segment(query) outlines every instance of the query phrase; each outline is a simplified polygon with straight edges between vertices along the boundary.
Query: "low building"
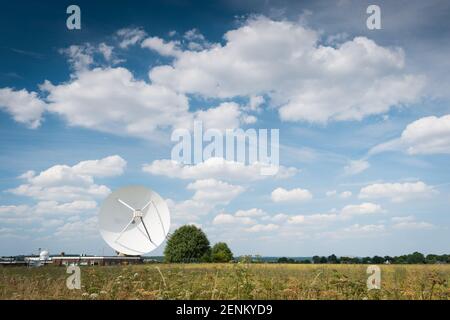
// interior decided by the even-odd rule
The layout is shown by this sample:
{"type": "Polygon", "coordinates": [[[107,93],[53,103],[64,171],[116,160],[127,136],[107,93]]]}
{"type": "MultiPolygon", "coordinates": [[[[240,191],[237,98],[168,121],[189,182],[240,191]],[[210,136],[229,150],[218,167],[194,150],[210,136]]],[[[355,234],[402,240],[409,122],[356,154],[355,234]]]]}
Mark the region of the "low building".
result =
{"type": "Polygon", "coordinates": [[[138,256],[55,256],[50,258],[54,265],[61,266],[75,265],[86,266],[95,266],[122,265],[139,264],[143,263],[143,259],[138,256]]]}
{"type": "Polygon", "coordinates": [[[0,266],[24,266],[28,264],[23,260],[18,260],[14,257],[1,257],[0,260],[0,266]]]}

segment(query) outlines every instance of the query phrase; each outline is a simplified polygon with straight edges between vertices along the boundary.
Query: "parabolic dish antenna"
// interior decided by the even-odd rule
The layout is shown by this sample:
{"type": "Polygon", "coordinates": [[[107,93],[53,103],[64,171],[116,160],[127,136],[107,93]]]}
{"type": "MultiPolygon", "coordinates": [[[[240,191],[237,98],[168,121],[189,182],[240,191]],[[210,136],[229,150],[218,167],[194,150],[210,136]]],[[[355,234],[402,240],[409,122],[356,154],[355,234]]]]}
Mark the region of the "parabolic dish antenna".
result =
{"type": "Polygon", "coordinates": [[[163,198],[155,192],[142,186],[128,186],[119,189],[110,194],[102,204],[99,214],[99,223],[100,233],[109,246],[118,252],[127,255],[140,255],[148,253],[157,248],[165,239],[170,227],[170,215],[168,207],[163,198]]]}

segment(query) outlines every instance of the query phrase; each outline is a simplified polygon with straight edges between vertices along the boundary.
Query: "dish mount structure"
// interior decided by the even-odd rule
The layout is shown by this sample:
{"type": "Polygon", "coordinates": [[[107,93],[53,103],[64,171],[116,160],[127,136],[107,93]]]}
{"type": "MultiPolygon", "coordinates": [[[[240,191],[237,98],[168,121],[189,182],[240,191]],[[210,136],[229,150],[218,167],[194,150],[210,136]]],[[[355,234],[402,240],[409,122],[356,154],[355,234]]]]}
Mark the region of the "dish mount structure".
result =
{"type": "Polygon", "coordinates": [[[99,221],[100,233],[109,246],[117,252],[119,256],[139,256],[150,252],[157,248],[166,239],[170,226],[170,213],[167,205],[163,198],[155,192],[143,186],[128,186],[118,189],[109,195],[102,205],[99,214],[99,221]]]}

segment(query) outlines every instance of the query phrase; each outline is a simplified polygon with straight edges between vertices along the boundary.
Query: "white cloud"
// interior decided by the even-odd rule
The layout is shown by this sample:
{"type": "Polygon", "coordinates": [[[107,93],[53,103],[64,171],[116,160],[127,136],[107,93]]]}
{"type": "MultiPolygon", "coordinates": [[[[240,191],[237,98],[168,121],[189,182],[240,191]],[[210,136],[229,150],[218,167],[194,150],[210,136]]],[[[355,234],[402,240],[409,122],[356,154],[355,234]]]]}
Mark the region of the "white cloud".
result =
{"type": "Polygon", "coordinates": [[[124,49],[128,48],[130,46],[137,44],[145,38],[146,34],[142,29],[136,28],[125,28],[118,30],[117,33],[116,33],[120,40],[119,46],[124,49]]]}
{"type": "Polygon", "coordinates": [[[166,199],[172,218],[173,216],[178,222],[182,221],[197,220],[202,216],[206,215],[214,208],[213,204],[201,202],[190,199],[184,201],[176,202],[171,199],[166,199]]]}
{"type": "MultiPolygon", "coordinates": [[[[261,175],[261,170],[267,166],[257,162],[247,165],[240,162],[230,161],[221,158],[213,157],[194,165],[186,165],[175,161],[163,159],[154,161],[150,164],[145,164],[142,171],[155,175],[163,175],[171,178],[188,179],[201,179],[214,178],[222,180],[242,181],[246,182],[260,180],[274,176],[261,175]]],[[[291,177],[297,173],[298,169],[291,167],[286,167],[280,166],[276,178],[286,178],[291,177]]]]}
{"type": "Polygon", "coordinates": [[[64,214],[83,213],[90,212],[97,208],[97,202],[90,200],[76,200],[76,201],[64,203],[61,204],[55,201],[43,201],[39,202],[33,210],[38,214],[49,215],[54,215],[62,213],[64,214]]]}
{"type": "Polygon", "coordinates": [[[440,117],[431,116],[419,119],[409,124],[401,134],[400,138],[392,140],[376,146],[369,151],[369,155],[392,150],[405,150],[409,155],[426,154],[450,154],[450,114],[440,117]]]}
{"type": "Polygon", "coordinates": [[[287,121],[295,121],[326,122],[332,120],[358,120],[369,115],[385,113],[391,106],[406,104],[416,101],[420,94],[424,80],[420,77],[406,74],[404,70],[405,59],[402,49],[381,47],[371,40],[364,37],[358,37],[343,43],[336,48],[319,44],[319,32],[305,28],[302,24],[286,21],[276,21],[260,16],[251,18],[242,26],[225,34],[225,45],[215,44],[209,49],[198,51],[181,51],[171,65],[158,66],[150,70],[149,76],[153,82],[171,87],[180,92],[193,93],[209,97],[227,98],[239,96],[253,96],[267,94],[275,105],[281,106],[279,110],[281,119],[287,121]],[[384,92],[381,98],[378,92],[384,92]]]}
{"type": "Polygon", "coordinates": [[[208,203],[213,204],[221,204],[226,205],[233,199],[243,192],[244,192],[245,188],[241,186],[231,184],[213,179],[205,179],[203,180],[197,180],[187,186],[187,190],[195,190],[195,193],[192,199],[196,201],[208,203]]]}
{"type": "Polygon", "coordinates": [[[83,161],[74,166],[73,167],[73,171],[81,175],[85,175],[97,177],[108,177],[122,175],[126,166],[126,161],[118,155],[114,155],[98,160],[93,160],[83,161]]]}
{"type": "Polygon", "coordinates": [[[255,222],[254,220],[248,217],[237,217],[233,215],[225,213],[221,213],[217,215],[216,215],[213,220],[213,224],[217,225],[221,225],[225,224],[230,225],[239,225],[243,224],[245,225],[254,224],[255,222]]]}
{"type": "Polygon", "coordinates": [[[150,139],[165,128],[182,127],[193,120],[192,116],[189,112],[188,100],[184,95],[178,94],[165,87],[149,84],[143,81],[134,79],[133,75],[127,69],[119,67],[102,69],[98,68],[78,73],[72,81],[58,85],[53,85],[47,81],[40,87],[47,92],[48,110],[61,116],[71,125],[87,128],[120,135],[130,135],[150,139]]]}
{"type": "Polygon", "coordinates": [[[198,30],[194,28],[186,32],[183,37],[188,42],[187,45],[188,49],[194,51],[198,51],[203,50],[212,46],[212,44],[208,42],[204,36],[198,30]]]}
{"type": "Polygon", "coordinates": [[[281,222],[286,221],[289,217],[288,215],[281,213],[277,214],[273,215],[275,216],[265,216],[261,219],[266,220],[270,220],[274,222],[281,222]]]}
{"type": "Polygon", "coordinates": [[[377,213],[384,212],[380,205],[375,204],[371,203],[363,203],[358,205],[348,205],[343,208],[338,212],[323,213],[307,215],[299,215],[289,216],[287,222],[290,224],[314,225],[318,226],[320,225],[327,224],[330,222],[347,220],[348,219],[357,216],[365,215],[369,215],[377,213]]]}
{"type": "Polygon", "coordinates": [[[335,190],[329,190],[331,191],[327,191],[326,194],[327,197],[333,197],[337,196],[342,199],[347,199],[351,197],[352,196],[352,192],[350,191],[344,191],[340,193],[339,193],[335,190]]]}
{"type": "Polygon", "coordinates": [[[346,199],[352,196],[352,192],[350,191],[343,191],[343,192],[339,194],[339,197],[343,199],[346,199]]]}
{"type": "Polygon", "coordinates": [[[348,165],[344,167],[344,173],[347,175],[355,175],[360,173],[368,169],[370,166],[369,162],[368,162],[364,160],[351,160],[348,165]]]}
{"type": "Polygon", "coordinates": [[[94,238],[99,236],[98,227],[98,221],[96,216],[93,217],[90,217],[86,219],[73,221],[74,222],[68,222],[61,226],[56,229],[55,235],[58,239],[65,240],[69,239],[72,240],[77,240],[89,238],[94,238]]]}
{"type": "Polygon", "coordinates": [[[3,224],[18,224],[22,225],[34,222],[40,219],[35,216],[33,210],[27,205],[0,205],[0,222],[3,224]]]}
{"type": "Polygon", "coordinates": [[[277,230],[279,227],[278,225],[272,224],[262,225],[264,224],[257,224],[245,229],[244,230],[244,231],[249,232],[265,232],[277,230]]]}
{"type": "Polygon", "coordinates": [[[334,231],[320,233],[318,237],[322,237],[336,239],[354,238],[375,237],[379,236],[385,233],[386,229],[385,225],[381,224],[370,224],[366,225],[354,224],[353,225],[334,231]]]}
{"type": "Polygon", "coordinates": [[[204,128],[211,128],[219,130],[233,129],[238,128],[241,120],[241,112],[240,108],[238,104],[233,102],[225,102],[214,108],[211,108],[204,110],[197,111],[195,114],[195,119],[202,122],[204,128]]]}
{"type": "Polygon", "coordinates": [[[334,221],[335,221],[339,218],[337,214],[333,213],[328,213],[330,214],[323,214],[301,215],[295,215],[288,218],[288,223],[291,224],[311,224],[318,225],[328,223],[334,221]]]}
{"type": "Polygon", "coordinates": [[[100,43],[98,47],[98,49],[103,56],[106,61],[110,61],[113,57],[113,47],[108,45],[104,43],[100,43]]]}
{"type": "Polygon", "coordinates": [[[431,196],[437,192],[433,187],[428,185],[421,181],[416,182],[396,183],[378,183],[366,186],[360,190],[359,198],[363,199],[374,198],[387,198],[394,202],[401,202],[413,199],[426,198],[431,196]]]}
{"type": "Polygon", "coordinates": [[[248,107],[248,109],[249,109],[253,111],[257,111],[259,110],[261,105],[265,102],[265,100],[263,96],[250,96],[248,107]]]}
{"type": "Polygon", "coordinates": [[[2,109],[8,113],[11,114],[15,121],[25,124],[30,128],[36,128],[40,126],[42,114],[45,111],[46,105],[38,96],[36,92],[29,92],[24,89],[16,91],[10,88],[2,88],[0,91],[0,110],[2,109]]]}
{"type": "Polygon", "coordinates": [[[154,50],[163,56],[170,56],[174,57],[178,56],[181,52],[179,47],[180,45],[181,44],[177,41],[167,41],[167,42],[162,39],[158,37],[149,37],[144,40],[141,45],[143,48],[147,48],[153,50],[154,50]]]}
{"type": "Polygon", "coordinates": [[[243,192],[244,192],[245,188],[238,185],[234,185],[221,181],[213,179],[205,179],[201,180],[197,180],[188,184],[187,189],[195,191],[191,199],[177,202],[170,199],[166,199],[169,208],[172,215],[178,223],[189,221],[197,221],[200,217],[208,214],[218,206],[222,205],[226,205],[243,192]]]}
{"type": "Polygon", "coordinates": [[[366,202],[358,205],[348,205],[344,207],[341,211],[341,215],[347,217],[351,216],[366,215],[383,212],[383,210],[380,205],[366,202]]]}
{"type": "Polygon", "coordinates": [[[235,216],[238,217],[262,217],[268,215],[264,211],[258,208],[251,208],[253,209],[244,210],[240,210],[236,211],[235,216]]]}
{"type": "Polygon", "coordinates": [[[271,197],[272,201],[277,202],[301,202],[306,201],[312,199],[312,195],[310,191],[305,189],[297,188],[291,190],[287,190],[283,188],[278,188],[274,190],[273,190],[271,194],[271,197]]]}
{"type": "Polygon", "coordinates": [[[127,162],[119,156],[115,155],[98,160],[93,160],[83,161],[73,166],[63,165],[55,165],[37,174],[33,171],[29,171],[19,177],[27,181],[26,183],[8,191],[14,194],[18,195],[31,197],[39,200],[62,201],[89,200],[96,198],[103,197],[110,193],[110,189],[103,185],[96,185],[93,178],[100,177],[116,176],[122,174],[127,162]]]}
{"type": "Polygon", "coordinates": [[[327,191],[326,194],[327,197],[331,197],[336,195],[337,193],[337,191],[335,190],[329,190],[331,191],[327,191]]]}
{"type": "Polygon", "coordinates": [[[427,230],[435,228],[436,227],[432,224],[427,222],[420,221],[416,221],[416,218],[413,216],[405,216],[401,217],[394,217],[391,219],[393,223],[392,228],[399,230],[427,230]]]}
{"type": "Polygon", "coordinates": [[[75,72],[80,72],[88,70],[90,66],[94,64],[94,59],[93,57],[95,50],[93,46],[89,44],[85,44],[83,45],[72,45],[64,49],[60,49],[60,53],[65,54],[68,58],[68,60],[72,67],[75,72]]]}

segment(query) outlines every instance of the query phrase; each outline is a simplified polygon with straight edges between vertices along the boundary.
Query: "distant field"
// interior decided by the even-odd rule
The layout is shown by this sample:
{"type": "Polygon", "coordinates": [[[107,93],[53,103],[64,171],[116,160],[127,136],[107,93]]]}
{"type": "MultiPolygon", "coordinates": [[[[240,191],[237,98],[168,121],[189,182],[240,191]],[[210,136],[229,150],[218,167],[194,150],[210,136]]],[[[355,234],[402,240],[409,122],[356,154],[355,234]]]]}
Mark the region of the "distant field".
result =
{"type": "Polygon", "coordinates": [[[270,264],[191,264],[187,265],[171,264],[153,264],[149,265],[106,267],[81,267],[82,290],[68,290],[65,283],[68,276],[64,267],[44,267],[40,268],[10,267],[0,268],[0,299],[422,299],[450,299],[450,265],[395,265],[381,266],[381,290],[367,290],[366,285],[367,276],[366,271],[367,265],[302,265],[270,264]]]}

